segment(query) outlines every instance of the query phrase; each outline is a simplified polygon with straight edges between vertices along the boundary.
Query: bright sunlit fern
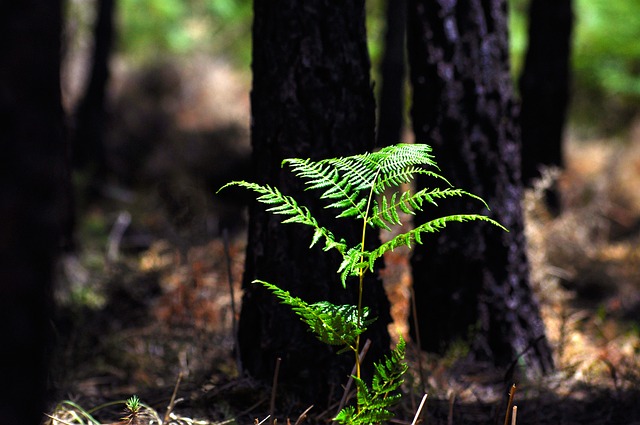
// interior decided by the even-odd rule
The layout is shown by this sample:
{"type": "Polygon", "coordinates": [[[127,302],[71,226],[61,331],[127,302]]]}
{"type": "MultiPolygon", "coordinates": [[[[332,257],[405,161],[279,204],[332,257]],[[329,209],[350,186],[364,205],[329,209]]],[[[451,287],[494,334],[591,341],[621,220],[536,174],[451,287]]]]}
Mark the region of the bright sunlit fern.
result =
{"type": "Polygon", "coordinates": [[[283,223],[297,223],[313,228],[312,246],[322,241],[325,251],[336,250],[342,255],[342,261],[337,271],[344,288],[350,275],[358,277],[358,305],[335,305],[325,301],[310,304],[267,282],[255,280],[276,295],[283,304],[288,304],[321,342],[342,348],[339,352],[350,351],[354,354],[356,370],[357,405],[345,407],[335,419],[342,424],[377,424],[387,420],[392,416],[390,409],[400,396],[397,391],[400,387],[406,368],[404,361],[404,341],[400,342],[390,357],[375,365],[374,376],[370,386],[363,381],[360,374],[360,337],[373,320],[368,318],[369,310],[362,305],[364,274],[373,271],[375,262],[387,252],[401,246],[411,247],[421,243],[422,234],[437,232],[445,228],[450,222],[485,221],[503,228],[500,224],[481,214],[458,214],[437,218],[398,234],[388,241],[370,250],[363,246],[367,229],[388,230],[402,225],[401,216],[414,214],[428,204],[436,206],[438,201],[453,197],[467,197],[475,199],[488,208],[482,199],[461,189],[453,188],[439,172],[428,145],[421,144],[401,144],[384,148],[377,152],[315,161],[308,159],[287,159],[282,162],[305,184],[307,190],[317,191],[319,198],[326,201],[326,209],[336,209],[336,218],[356,220],[363,224],[360,242],[352,245],[318,222],[309,208],[300,204],[292,197],[283,193],[276,187],[241,181],[230,182],[221,189],[230,186],[240,186],[256,192],[258,201],[267,205],[267,211],[285,216],[283,223]],[[424,188],[414,192],[404,187],[419,175],[430,177],[444,187],[424,188]]]}
{"type": "MultiPolygon", "coordinates": [[[[402,226],[401,213],[413,215],[426,204],[437,206],[437,201],[452,197],[471,197],[486,205],[482,199],[464,190],[452,188],[447,180],[441,175],[431,153],[431,147],[423,144],[400,144],[383,148],[378,152],[314,161],[307,159],[285,159],[282,164],[289,166],[294,174],[305,182],[306,190],[318,190],[318,198],[328,200],[327,208],[339,210],[336,217],[360,220],[366,227],[388,230],[393,226],[402,226]],[[403,185],[411,182],[418,175],[424,175],[434,178],[434,182],[444,183],[445,188],[424,188],[413,193],[409,190],[401,190],[403,185]]],[[[323,239],[325,251],[336,249],[343,257],[339,271],[343,287],[349,276],[358,276],[366,269],[373,270],[375,262],[387,252],[401,246],[411,247],[413,243],[421,244],[421,234],[437,232],[446,227],[449,222],[461,222],[479,220],[490,222],[501,227],[497,222],[483,215],[473,214],[461,214],[437,218],[398,235],[389,241],[370,251],[365,249],[361,243],[349,247],[343,238],[339,238],[315,219],[311,211],[291,197],[282,193],[275,187],[242,181],[234,181],[224,186],[236,185],[252,190],[258,194],[257,200],[268,205],[267,212],[288,216],[283,222],[304,224],[314,229],[311,247],[323,239]]]]}

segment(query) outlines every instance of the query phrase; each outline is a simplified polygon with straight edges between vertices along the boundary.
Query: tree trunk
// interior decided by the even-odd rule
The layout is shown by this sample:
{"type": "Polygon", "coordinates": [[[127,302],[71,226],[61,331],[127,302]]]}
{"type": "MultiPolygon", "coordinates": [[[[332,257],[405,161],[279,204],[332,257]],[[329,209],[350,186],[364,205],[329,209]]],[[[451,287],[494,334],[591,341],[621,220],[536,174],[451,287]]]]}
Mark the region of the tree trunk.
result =
{"type": "Polygon", "coordinates": [[[522,142],[522,177],[526,185],[530,185],[533,179],[540,177],[539,166],[563,167],[562,150],[563,131],[569,98],[570,48],[573,16],[572,7],[572,0],[532,0],[529,9],[529,41],[524,68],[519,84],[522,101],[521,118],[522,142]]]}
{"type": "MultiPolygon", "coordinates": [[[[274,185],[317,212],[320,205],[309,192],[303,192],[299,184],[280,164],[283,158],[297,157],[318,159],[359,153],[372,149],[374,138],[374,101],[369,76],[370,67],[364,23],[364,1],[338,2],[327,0],[282,0],[278,1],[254,0],[252,120],[253,169],[260,182],[274,185]]],[[[308,248],[312,238],[312,230],[296,225],[279,223],[283,219],[264,212],[264,205],[253,204],[250,208],[249,238],[244,279],[243,305],[240,319],[239,339],[242,362],[247,371],[255,377],[271,382],[277,357],[281,357],[280,382],[295,386],[301,399],[321,404],[332,390],[337,398],[353,364],[353,358],[346,354],[336,355],[335,350],[318,342],[287,306],[280,306],[274,296],[252,281],[257,278],[273,283],[309,302],[328,300],[335,303],[356,303],[354,284],[345,292],[336,273],[339,256],[308,248]]],[[[366,285],[365,302],[378,319],[365,336],[374,341],[366,362],[390,346],[386,327],[389,321],[389,306],[380,281],[372,278],[366,285]]],[[[314,213],[322,225],[336,229],[335,233],[352,242],[358,241],[360,227],[333,219],[334,214],[320,208],[320,213],[314,213]]]]}
{"type": "Polygon", "coordinates": [[[61,2],[53,0],[2,1],[0,9],[0,137],[2,148],[0,159],[0,334],[3,357],[0,367],[0,416],[2,423],[33,425],[41,423],[45,409],[45,397],[47,364],[46,359],[52,304],[51,290],[54,262],[60,241],[60,224],[63,210],[64,150],[63,115],[60,90],[61,2]]]}
{"type": "Polygon", "coordinates": [[[95,196],[101,183],[103,183],[107,169],[104,142],[106,111],[105,99],[107,86],[109,78],[109,63],[114,37],[114,24],[115,0],[99,0],[97,15],[94,31],[94,47],[89,78],[87,87],[75,113],[75,132],[73,140],[73,166],[87,173],[90,184],[88,195],[95,196]]]}
{"type": "MultiPolygon", "coordinates": [[[[451,199],[435,211],[426,211],[416,219],[421,222],[435,214],[444,215],[463,212],[486,213],[508,228],[509,233],[489,224],[461,224],[449,227],[441,233],[425,239],[425,245],[416,247],[412,260],[414,286],[422,345],[428,351],[443,353],[454,341],[471,339],[471,351],[476,360],[491,360],[498,366],[509,366],[521,355],[526,364],[526,370],[533,373],[549,371],[553,366],[551,352],[546,339],[537,304],[530,288],[521,205],[520,156],[519,138],[508,58],[507,5],[505,0],[473,1],[458,3],[441,0],[411,0],[409,8],[409,56],[413,89],[412,119],[417,142],[431,144],[442,171],[452,184],[481,196],[490,205],[490,212],[466,198],[451,199]]],[[[417,184],[421,186],[429,183],[421,180],[417,184]]]]}
{"type": "Polygon", "coordinates": [[[381,65],[381,83],[376,146],[382,147],[400,143],[404,124],[405,98],[405,63],[406,57],[405,53],[406,27],[406,0],[387,0],[386,19],[386,28],[383,59],[381,65]]]}

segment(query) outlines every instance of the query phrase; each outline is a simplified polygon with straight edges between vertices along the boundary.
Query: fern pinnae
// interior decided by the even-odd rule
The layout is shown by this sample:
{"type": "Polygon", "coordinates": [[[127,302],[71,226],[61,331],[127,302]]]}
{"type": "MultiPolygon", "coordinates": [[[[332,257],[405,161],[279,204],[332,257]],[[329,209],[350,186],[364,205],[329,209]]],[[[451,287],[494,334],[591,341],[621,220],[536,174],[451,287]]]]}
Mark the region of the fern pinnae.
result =
{"type": "Polygon", "coordinates": [[[287,164],[292,168],[292,172],[297,176],[308,181],[304,184],[308,185],[305,190],[319,189],[334,185],[338,179],[337,171],[329,167],[324,167],[323,164],[306,159],[293,158],[291,159],[285,159],[282,163],[283,165],[287,164]]]}
{"type": "Polygon", "coordinates": [[[392,239],[382,244],[375,250],[370,253],[373,259],[375,260],[383,256],[386,252],[391,251],[400,246],[406,246],[411,249],[413,242],[421,245],[421,234],[426,233],[435,233],[440,231],[446,227],[449,222],[485,221],[497,226],[506,231],[509,231],[498,222],[486,216],[478,214],[460,214],[441,217],[422,224],[419,226],[405,233],[397,235],[392,239]]]}
{"type": "Polygon", "coordinates": [[[259,283],[272,292],[280,299],[281,303],[291,306],[292,310],[306,323],[318,340],[329,345],[344,347],[338,353],[355,349],[355,341],[375,319],[367,319],[370,311],[366,308],[359,313],[354,305],[336,305],[326,301],[322,301],[310,304],[297,297],[292,296],[289,292],[265,281],[256,280],[252,283],[259,283]]]}
{"type": "Polygon", "coordinates": [[[332,158],[324,160],[323,161],[336,168],[340,174],[341,179],[350,182],[354,190],[359,191],[368,190],[375,179],[378,169],[374,166],[366,165],[372,163],[369,160],[372,154],[368,153],[341,158],[332,158]]]}
{"type": "Polygon", "coordinates": [[[382,175],[392,174],[395,171],[401,170],[411,166],[429,166],[439,169],[431,154],[431,149],[428,145],[420,144],[398,144],[398,145],[386,147],[375,153],[380,159],[377,165],[381,170],[382,175]]]}
{"type": "Polygon", "coordinates": [[[292,216],[282,221],[283,224],[296,223],[303,224],[312,227],[314,231],[310,247],[318,243],[320,239],[324,238],[325,244],[322,250],[327,251],[335,249],[344,257],[347,250],[346,242],[342,239],[336,240],[335,235],[324,227],[320,226],[307,207],[298,205],[297,201],[292,197],[281,193],[278,189],[269,185],[261,185],[254,183],[243,181],[233,181],[221,187],[218,192],[230,186],[238,186],[246,188],[258,193],[256,200],[267,205],[274,205],[265,210],[274,214],[285,215],[292,216]]]}
{"type": "Polygon", "coordinates": [[[333,163],[316,162],[309,160],[293,159],[283,161],[283,164],[290,164],[293,172],[299,177],[307,181],[305,190],[316,189],[325,189],[319,199],[337,199],[337,201],[326,206],[325,208],[336,208],[344,210],[337,217],[341,218],[355,215],[360,217],[363,213],[364,201],[357,199],[361,189],[354,189],[350,178],[342,178],[333,163]]]}
{"type": "Polygon", "coordinates": [[[386,356],[381,361],[374,364],[374,374],[370,388],[361,378],[353,377],[358,390],[357,394],[358,410],[351,407],[346,407],[336,416],[335,420],[343,424],[378,424],[391,419],[393,415],[390,410],[399,400],[401,396],[397,391],[404,381],[403,376],[409,368],[404,360],[406,344],[401,337],[400,340],[390,356],[386,356]]]}
{"type": "Polygon", "coordinates": [[[444,182],[448,187],[452,187],[452,184],[443,176],[435,172],[423,168],[423,167],[412,166],[399,170],[397,170],[392,173],[383,174],[384,177],[375,182],[375,192],[379,195],[389,188],[394,188],[404,184],[408,184],[418,175],[423,175],[444,182]]]}

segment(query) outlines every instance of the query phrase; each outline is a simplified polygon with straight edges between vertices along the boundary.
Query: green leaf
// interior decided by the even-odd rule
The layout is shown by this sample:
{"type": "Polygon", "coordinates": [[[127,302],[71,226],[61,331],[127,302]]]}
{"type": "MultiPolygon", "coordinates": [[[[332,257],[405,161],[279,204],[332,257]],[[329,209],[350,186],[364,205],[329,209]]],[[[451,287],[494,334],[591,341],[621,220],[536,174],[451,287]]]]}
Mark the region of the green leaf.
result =
{"type": "Polygon", "coordinates": [[[367,326],[373,322],[367,319],[370,311],[366,308],[362,310],[362,316],[358,318],[358,307],[351,305],[335,305],[326,301],[309,304],[274,285],[257,279],[254,283],[260,283],[275,294],[280,299],[282,303],[291,306],[293,310],[309,328],[320,341],[329,345],[342,346],[347,349],[355,350],[356,338],[365,331],[367,326]]]}

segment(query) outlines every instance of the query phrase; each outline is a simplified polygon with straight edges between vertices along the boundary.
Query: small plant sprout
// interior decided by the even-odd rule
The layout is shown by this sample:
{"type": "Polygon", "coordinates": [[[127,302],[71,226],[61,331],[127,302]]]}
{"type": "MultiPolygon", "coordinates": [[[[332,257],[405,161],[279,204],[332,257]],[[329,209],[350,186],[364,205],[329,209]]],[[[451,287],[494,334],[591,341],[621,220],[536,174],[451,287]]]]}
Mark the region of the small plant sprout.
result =
{"type": "Polygon", "coordinates": [[[134,395],[125,401],[125,410],[124,408],[125,416],[121,420],[123,424],[130,425],[137,425],[139,421],[138,422],[138,417],[142,406],[139,399],[137,395],[134,395]]]}
{"type": "Polygon", "coordinates": [[[327,201],[326,208],[337,210],[337,219],[358,220],[361,224],[360,241],[351,247],[344,239],[319,223],[308,208],[299,204],[293,197],[284,194],[276,187],[243,181],[233,181],[222,187],[239,186],[256,192],[258,201],[267,205],[267,211],[286,216],[283,223],[297,223],[311,227],[314,231],[310,246],[322,243],[324,251],[337,250],[343,258],[337,272],[343,288],[353,278],[358,286],[358,299],[355,305],[335,305],[326,301],[310,304],[273,284],[259,280],[255,281],[270,290],[284,304],[289,305],[320,341],[341,348],[339,352],[352,352],[355,359],[356,406],[346,406],[334,419],[343,424],[376,424],[391,418],[390,408],[399,400],[398,390],[402,383],[407,367],[404,361],[405,343],[401,340],[388,356],[374,366],[374,373],[370,385],[362,381],[360,367],[361,335],[373,321],[369,316],[369,309],[362,304],[365,273],[374,271],[375,262],[387,252],[401,246],[412,247],[414,243],[420,244],[423,234],[441,231],[451,222],[485,221],[504,229],[500,224],[484,215],[474,214],[459,214],[440,217],[414,227],[371,249],[365,245],[367,231],[391,230],[402,226],[400,213],[413,215],[427,204],[437,206],[437,201],[452,197],[471,197],[487,207],[486,203],[478,196],[454,187],[441,175],[427,144],[400,144],[383,148],[376,152],[314,161],[307,159],[285,159],[282,165],[290,167],[292,173],[303,181],[307,190],[316,190],[320,199],[327,201]],[[444,188],[425,188],[415,191],[401,189],[410,182],[418,175],[425,175],[444,188]]]}

